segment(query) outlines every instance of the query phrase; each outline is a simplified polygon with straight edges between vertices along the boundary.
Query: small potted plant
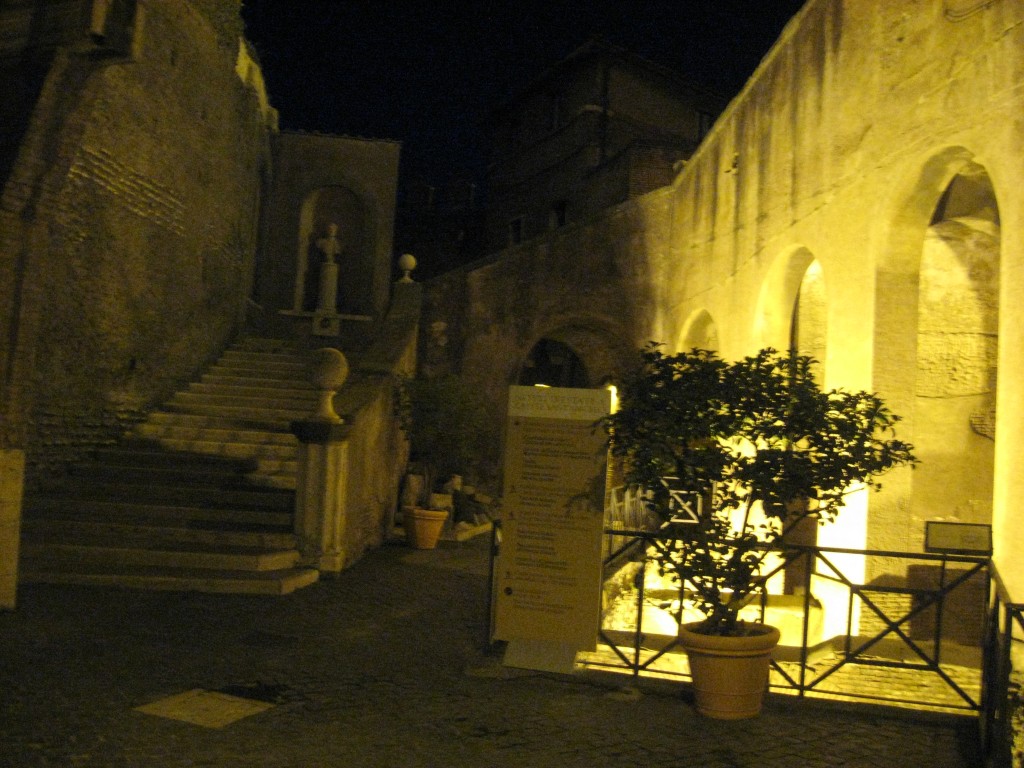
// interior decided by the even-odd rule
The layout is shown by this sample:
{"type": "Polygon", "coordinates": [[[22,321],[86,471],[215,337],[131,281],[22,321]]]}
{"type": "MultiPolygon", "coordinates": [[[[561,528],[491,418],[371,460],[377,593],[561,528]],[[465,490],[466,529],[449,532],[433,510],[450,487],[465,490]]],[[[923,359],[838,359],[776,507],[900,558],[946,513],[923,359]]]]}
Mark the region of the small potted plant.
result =
{"type": "Polygon", "coordinates": [[[443,485],[454,477],[466,474],[483,453],[490,435],[488,414],[478,395],[456,376],[449,374],[440,377],[405,379],[399,389],[399,406],[400,422],[410,441],[410,475],[422,479],[410,481],[407,477],[407,487],[415,488],[403,503],[403,525],[411,543],[418,548],[430,548],[434,546],[452,506],[450,497],[444,502],[443,485]]]}
{"type": "Polygon", "coordinates": [[[778,630],[760,623],[741,621],[740,611],[763,586],[762,567],[771,553],[781,552],[801,521],[826,522],[835,519],[851,489],[877,485],[876,477],[897,466],[915,463],[911,445],[893,438],[893,427],[899,420],[874,393],[822,390],[814,379],[812,358],[766,349],[731,364],[706,349],[666,355],[653,343],[642,351],[640,365],[620,386],[618,410],[604,420],[613,457],[621,457],[625,481],[645,490],[648,507],[660,518],[666,538],[654,551],[660,572],[673,578],[705,619],[680,626],[680,641],[689,657],[699,711],[720,718],[750,717],[759,711],[778,630]],[[731,646],[740,646],[740,666],[747,667],[746,698],[731,696],[735,710],[712,698],[722,679],[708,686],[700,678],[708,662],[717,661],[731,646]],[[687,499],[692,514],[686,519],[678,513],[677,499],[687,499]]]}

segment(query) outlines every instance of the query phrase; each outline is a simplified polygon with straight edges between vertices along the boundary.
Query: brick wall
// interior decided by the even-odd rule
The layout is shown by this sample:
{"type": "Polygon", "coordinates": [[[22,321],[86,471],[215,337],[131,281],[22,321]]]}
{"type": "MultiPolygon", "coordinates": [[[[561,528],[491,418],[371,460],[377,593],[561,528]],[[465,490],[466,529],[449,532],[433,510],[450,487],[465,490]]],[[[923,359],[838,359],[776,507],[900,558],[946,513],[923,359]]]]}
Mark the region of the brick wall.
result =
{"type": "Polygon", "coordinates": [[[68,46],[57,51],[3,195],[3,211],[23,224],[0,238],[0,262],[21,281],[18,295],[5,298],[6,329],[14,329],[22,357],[29,356],[30,381],[20,402],[4,404],[9,418],[24,419],[30,474],[84,445],[112,439],[127,425],[193,375],[225,346],[240,324],[251,282],[260,174],[269,163],[269,137],[254,94],[234,72],[237,43],[231,44],[231,23],[224,3],[155,0],[147,3],[132,56],[99,56],[68,46]]]}

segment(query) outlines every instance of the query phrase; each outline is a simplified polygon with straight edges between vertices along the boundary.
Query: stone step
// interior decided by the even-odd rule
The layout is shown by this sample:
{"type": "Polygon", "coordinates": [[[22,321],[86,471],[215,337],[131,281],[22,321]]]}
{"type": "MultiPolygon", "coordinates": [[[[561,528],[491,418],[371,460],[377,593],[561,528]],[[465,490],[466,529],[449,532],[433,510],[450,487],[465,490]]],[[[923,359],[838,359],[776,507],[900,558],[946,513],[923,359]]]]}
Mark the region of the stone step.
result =
{"type": "Polygon", "coordinates": [[[127,525],[166,526],[216,530],[233,529],[273,532],[290,532],[293,524],[293,510],[246,507],[229,508],[149,502],[130,502],[100,499],[79,499],[72,501],[65,497],[33,495],[25,498],[23,524],[29,524],[34,520],[81,522],[85,521],[127,525]]]}
{"type": "Polygon", "coordinates": [[[291,421],[303,419],[309,416],[309,410],[305,408],[250,408],[237,406],[199,403],[178,403],[173,400],[162,406],[161,410],[166,413],[174,413],[196,417],[206,417],[219,418],[241,424],[283,424],[286,428],[291,421]]]}
{"type": "Polygon", "coordinates": [[[285,342],[278,342],[279,347],[271,349],[263,349],[257,348],[250,344],[237,344],[225,350],[217,361],[250,360],[260,360],[269,359],[308,365],[312,357],[311,352],[292,347],[285,342]]]}
{"type": "Polygon", "coordinates": [[[98,540],[115,541],[124,546],[165,548],[184,545],[207,547],[243,548],[273,550],[288,550],[297,548],[297,537],[293,533],[281,531],[245,530],[235,526],[196,528],[170,525],[164,526],[134,523],[105,522],[101,520],[30,518],[23,521],[22,530],[26,537],[26,542],[44,546],[47,542],[79,543],[98,540]]]}
{"type": "Polygon", "coordinates": [[[273,471],[279,466],[296,463],[296,444],[268,444],[227,442],[215,440],[138,439],[126,440],[125,445],[131,448],[118,448],[104,449],[94,455],[94,460],[110,464],[123,463],[136,463],[132,460],[137,456],[141,465],[151,461],[158,466],[161,462],[160,456],[197,457],[194,459],[178,459],[176,463],[194,461],[200,464],[204,461],[235,462],[241,472],[264,471],[273,471]],[[150,457],[153,452],[158,455],[150,457]]]}
{"type": "Polygon", "coordinates": [[[232,474],[243,477],[257,468],[257,463],[253,457],[243,456],[235,457],[186,451],[173,451],[165,449],[158,442],[138,439],[125,441],[117,445],[98,448],[92,452],[90,461],[71,468],[72,473],[80,468],[98,464],[108,467],[152,468],[159,469],[175,468],[181,471],[208,472],[218,472],[224,474],[232,474]]]}
{"type": "MultiPolygon", "coordinates": [[[[239,432],[248,431],[289,433],[291,421],[295,418],[281,418],[249,413],[246,417],[230,416],[222,414],[199,414],[165,410],[151,412],[148,416],[146,423],[156,426],[163,425],[196,429],[213,429],[239,432]]],[[[140,425],[136,425],[137,434],[143,434],[139,429],[140,425]]]]}
{"type": "Polygon", "coordinates": [[[312,383],[290,377],[283,377],[275,378],[261,372],[254,374],[246,375],[231,371],[215,371],[211,370],[201,376],[198,384],[212,386],[250,386],[265,389],[280,389],[302,391],[315,391],[312,383]]]}
{"type": "MultiPolygon", "coordinates": [[[[206,418],[200,426],[189,422],[179,414],[150,414],[150,419],[135,426],[133,432],[136,436],[156,440],[163,446],[176,449],[187,444],[238,446],[218,452],[224,455],[232,455],[232,451],[265,450],[272,452],[282,448],[294,451],[299,442],[288,430],[276,432],[264,430],[209,425],[206,418]]],[[[180,448],[205,453],[216,453],[199,447],[194,449],[180,448]]]]}
{"type": "Polygon", "coordinates": [[[256,377],[275,378],[279,379],[289,378],[299,383],[308,382],[310,376],[308,364],[302,361],[270,358],[260,359],[249,357],[235,357],[225,356],[212,365],[207,371],[212,374],[227,374],[239,376],[252,375],[256,377]]]}
{"type": "Polygon", "coordinates": [[[213,397],[254,398],[271,398],[285,400],[290,400],[300,403],[316,402],[318,395],[317,391],[311,387],[300,387],[290,386],[288,382],[278,382],[278,386],[262,386],[255,384],[249,379],[237,379],[233,381],[225,380],[214,382],[194,382],[189,384],[187,392],[193,395],[201,395],[213,397]]]}
{"type": "Polygon", "coordinates": [[[98,536],[91,540],[78,536],[72,541],[56,543],[37,543],[30,538],[21,545],[21,556],[27,561],[39,564],[50,562],[98,566],[131,566],[242,571],[277,571],[292,568],[298,563],[300,556],[297,550],[276,550],[244,547],[218,546],[214,549],[185,543],[166,544],[159,548],[152,546],[127,546],[113,545],[108,539],[98,536]]]}
{"type": "MultiPolygon", "coordinates": [[[[127,485],[143,485],[157,489],[170,485],[185,484],[193,488],[206,488],[218,491],[232,491],[255,492],[261,476],[256,473],[257,467],[256,462],[245,462],[247,466],[243,472],[237,469],[238,464],[220,466],[214,462],[205,464],[194,461],[178,463],[169,460],[164,463],[106,463],[102,461],[78,462],[68,469],[62,482],[107,483],[123,483],[127,485]]],[[[150,454],[151,462],[156,459],[150,454]]]]}
{"type": "Polygon", "coordinates": [[[304,397],[292,397],[281,395],[241,395],[230,393],[204,393],[189,391],[177,392],[163,407],[190,412],[200,412],[211,407],[226,408],[243,412],[279,412],[298,413],[305,416],[313,412],[317,397],[316,392],[304,397]]]}
{"type": "Polygon", "coordinates": [[[315,569],[291,568],[279,571],[218,571],[152,567],[106,567],[101,570],[90,566],[62,563],[41,567],[27,560],[19,573],[19,580],[24,583],[67,584],[116,587],[147,590],[186,591],[225,594],[284,595],[317,582],[319,575],[315,569]]]}
{"type": "Polygon", "coordinates": [[[206,504],[227,509],[262,509],[289,512],[293,510],[294,494],[286,490],[273,488],[235,487],[219,487],[215,485],[183,484],[157,484],[129,476],[122,478],[109,476],[95,479],[87,476],[69,476],[54,482],[46,495],[73,501],[84,500],[104,500],[123,503],[158,504],[173,506],[194,506],[206,504]]]}

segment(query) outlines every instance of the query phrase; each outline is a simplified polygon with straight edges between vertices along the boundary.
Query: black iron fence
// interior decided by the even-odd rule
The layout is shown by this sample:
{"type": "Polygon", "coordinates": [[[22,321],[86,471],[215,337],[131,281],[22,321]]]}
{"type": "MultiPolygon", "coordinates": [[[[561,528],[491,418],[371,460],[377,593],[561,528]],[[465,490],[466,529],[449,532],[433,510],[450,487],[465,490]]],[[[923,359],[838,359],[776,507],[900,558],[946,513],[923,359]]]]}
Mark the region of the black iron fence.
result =
{"type": "MultiPolygon", "coordinates": [[[[764,574],[756,601],[746,609],[748,617],[782,627],[783,639],[772,663],[771,689],[791,694],[978,713],[982,708],[982,664],[987,634],[986,610],[991,571],[988,558],[813,546],[787,547],[764,574]]],[[[607,530],[605,616],[600,632],[601,652],[586,658],[591,666],[616,668],[638,675],[688,678],[688,669],[676,636],[679,622],[686,621],[686,597],[690,585],[668,583],[658,575],[651,553],[672,542],[663,532],[607,530]]]]}
{"type": "MultiPolygon", "coordinates": [[[[778,553],[745,617],[782,626],[782,641],[772,660],[770,689],[795,696],[868,702],[977,716],[987,767],[1008,768],[1013,764],[1013,719],[1024,717],[1022,693],[1014,680],[1014,656],[1024,653],[1024,604],[1012,600],[989,557],[852,549],[818,546],[794,546],[778,553]]],[[[583,654],[579,660],[588,667],[608,669],[635,676],[689,679],[688,665],[678,639],[678,625],[688,619],[685,608],[689,585],[667,583],[659,573],[652,553],[673,543],[670,535],[660,531],[622,529],[606,529],[604,608],[597,653],[583,654]]],[[[496,526],[491,558],[497,553],[500,526],[496,526]]]]}
{"type": "Polygon", "coordinates": [[[1016,709],[1022,706],[1019,683],[1014,681],[1014,656],[1024,652],[1021,642],[1024,637],[1024,603],[1013,602],[998,572],[993,569],[989,617],[987,627],[983,674],[983,698],[980,724],[983,749],[988,758],[988,764],[994,768],[1008,768],[1013,765],[1012,722],[1016,709]]]}

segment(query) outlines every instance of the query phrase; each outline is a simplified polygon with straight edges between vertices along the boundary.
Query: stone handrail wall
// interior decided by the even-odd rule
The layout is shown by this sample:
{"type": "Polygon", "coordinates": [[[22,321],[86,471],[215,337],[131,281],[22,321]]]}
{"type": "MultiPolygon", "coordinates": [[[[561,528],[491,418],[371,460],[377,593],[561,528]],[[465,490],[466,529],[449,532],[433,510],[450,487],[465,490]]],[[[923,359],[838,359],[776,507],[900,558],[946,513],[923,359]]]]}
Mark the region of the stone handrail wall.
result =
{"type": "Polygon", "coordinates": [[[301,441],[297,515],[297,527],[305,560],[325,572],[338,572],[355,562],[365,551],[383,543],[393,525],[401,479],[405,471],[409,447],[395,406],[396,388],[401,378],[414,374],[421,290],[419,285],[410,283],[395,285],[391,309],[371,347],[354,361],[348,378],[334,398],[334,408],[342,423],[307,421],[294,425],[301,441]]]}

